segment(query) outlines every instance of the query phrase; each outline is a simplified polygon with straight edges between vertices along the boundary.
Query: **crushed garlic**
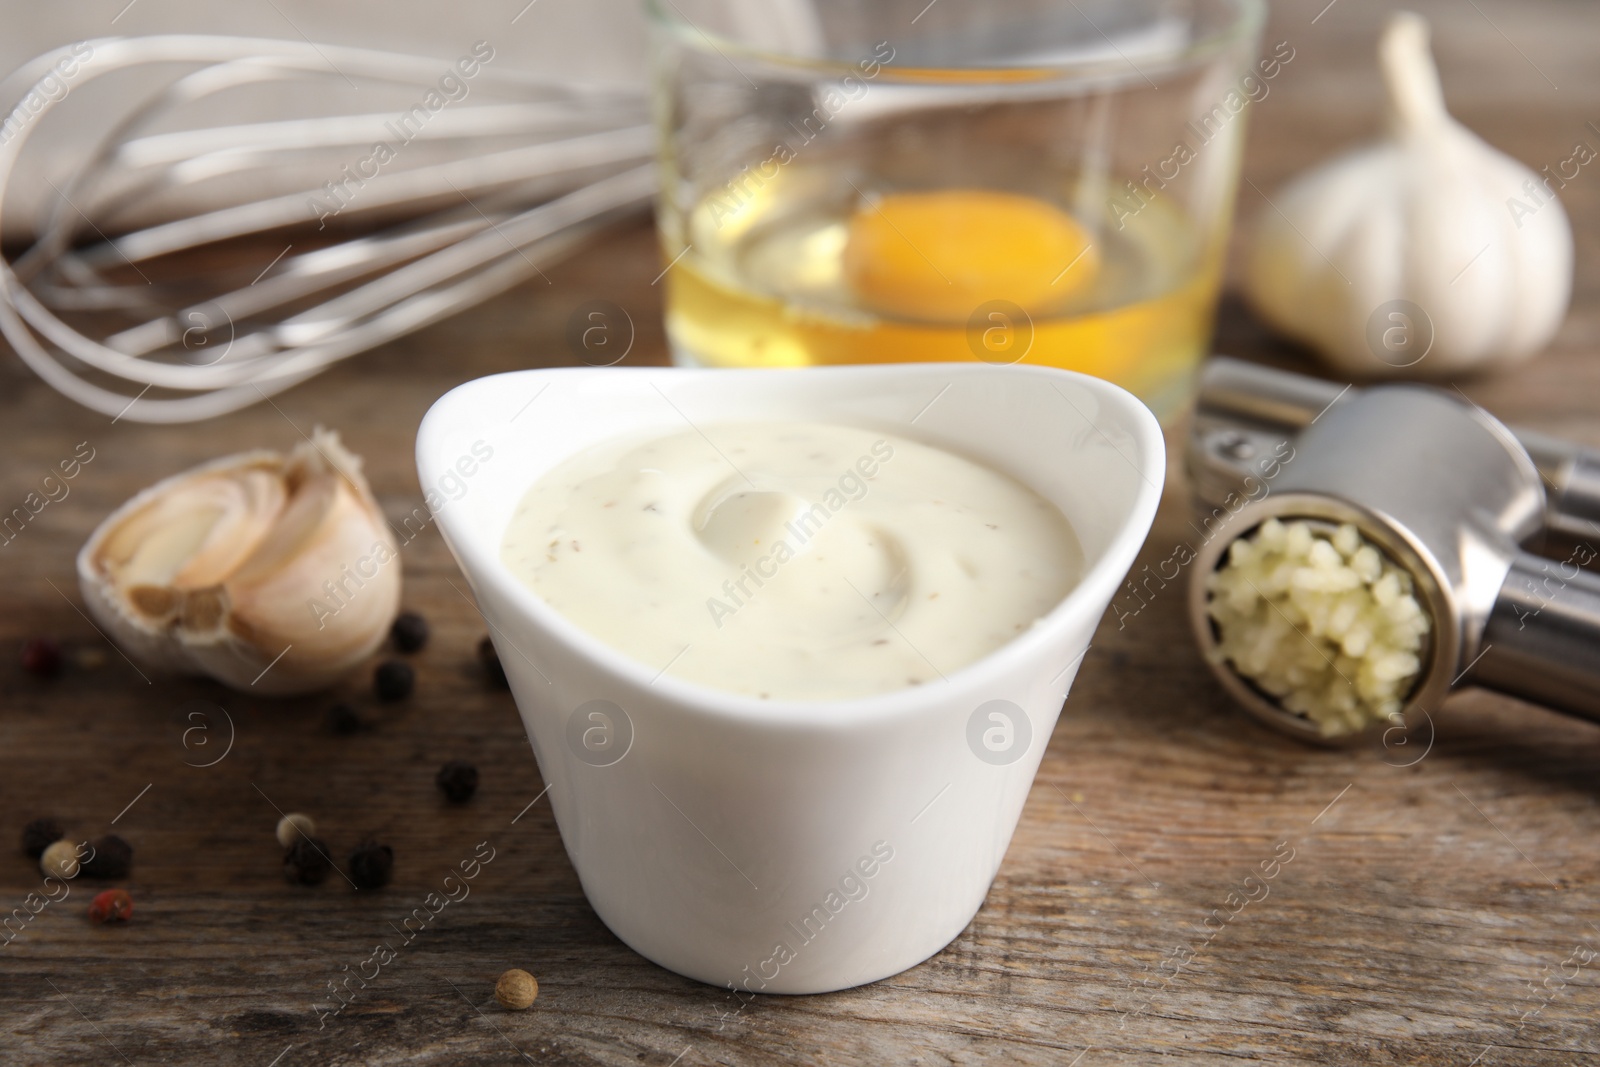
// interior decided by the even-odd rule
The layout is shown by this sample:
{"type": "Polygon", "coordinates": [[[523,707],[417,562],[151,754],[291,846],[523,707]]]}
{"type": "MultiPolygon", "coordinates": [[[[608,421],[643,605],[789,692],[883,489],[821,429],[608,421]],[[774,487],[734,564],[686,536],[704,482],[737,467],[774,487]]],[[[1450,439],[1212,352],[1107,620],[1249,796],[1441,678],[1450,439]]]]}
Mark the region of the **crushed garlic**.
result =
{"type": "Polygon", "coordinates": [[[1413,591],[1411,577],[1346,523],[1329,537],[1302,520],[1285,524],[1274,518],[1263,523],[1253,535],[1232,542],[1225,561],[1208,579],[1208,612],[1220,634],[1214,654],[1286,708],[1314,722],[1324,737],[1346,736],[1379,721],[1397,719],[1420,671],[1431,621],[1413,591]]]}

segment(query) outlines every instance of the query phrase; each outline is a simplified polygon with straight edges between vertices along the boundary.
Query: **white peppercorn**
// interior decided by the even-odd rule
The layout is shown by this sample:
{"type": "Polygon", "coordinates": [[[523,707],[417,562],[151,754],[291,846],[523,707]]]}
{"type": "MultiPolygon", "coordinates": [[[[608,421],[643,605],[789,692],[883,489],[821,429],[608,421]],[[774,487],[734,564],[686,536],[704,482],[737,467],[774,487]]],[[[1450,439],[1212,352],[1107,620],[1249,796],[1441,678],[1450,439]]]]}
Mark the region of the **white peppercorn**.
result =
{"type": "Polygon", "coordinates": [[[281,818],[276,827],[276,837],[279,844],[287,849],[302,836],[310,838],[315,833],[315,824],[311,817],[302,813],[289,813],[281,818]]]}

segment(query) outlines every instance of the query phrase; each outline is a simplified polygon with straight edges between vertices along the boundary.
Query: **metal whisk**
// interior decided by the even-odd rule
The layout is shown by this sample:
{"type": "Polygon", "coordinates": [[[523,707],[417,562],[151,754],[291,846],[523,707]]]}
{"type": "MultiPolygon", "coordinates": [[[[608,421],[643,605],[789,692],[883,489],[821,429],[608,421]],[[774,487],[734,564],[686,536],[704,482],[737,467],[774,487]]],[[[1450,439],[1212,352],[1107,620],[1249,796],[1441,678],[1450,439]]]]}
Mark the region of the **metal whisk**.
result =
{"type": "MultiPolygon", "coordinates": [[[[637,92],[584,88],[490,65],[475,70],[459,101],[403,112],[334,115],[160,132],[174,114],[224,92],[294,92],[306,82],[329,94],[360,84],[409,87],[435,104],[442,72],[467,85],[443,60],[305,42],[211,36],[175,35],[84,41],[68,88],[136,67],[160,70],[170,79],[116,124],[66,183],[26,252],[0,261],[0,329],[24,361],[52,386],[79,403],[113,417],[152,423],[188,422],[246,407],[317,374],[338,361],[461,311],[534,276],[602,224],[649,201],[655,186],[646,100],[637,92]],[[278,230],[286,236],[279,259],[238,272],[206,270],[174,278],[169,254],[202,260],[206,246],[278,230]],[[188,204],[199,190],[233,183],[249,194],[197,212],[188,204]],[[391,167],[367,155],[385,130],[409,135],[391,167]],[[114,219],[139,220],[125,230],[114,219]]],[[[0,145],[0,209],[28,138],[66,96],[54,53],[31,61],[0,84],[0,104],[10,113],[0,145]]]]}

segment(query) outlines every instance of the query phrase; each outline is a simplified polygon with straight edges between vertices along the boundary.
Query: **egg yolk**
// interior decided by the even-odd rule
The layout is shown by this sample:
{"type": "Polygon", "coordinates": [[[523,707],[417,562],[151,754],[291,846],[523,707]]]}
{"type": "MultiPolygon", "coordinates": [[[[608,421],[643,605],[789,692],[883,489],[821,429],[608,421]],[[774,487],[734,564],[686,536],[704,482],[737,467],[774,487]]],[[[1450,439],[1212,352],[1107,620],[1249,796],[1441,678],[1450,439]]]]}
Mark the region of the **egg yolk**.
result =
{"type": "Polygon", "coordinates": [[[1068,214],[1044,201],[1021,195],[985,190],[946,190],[892,194],[861,206],[851,218],[844,256],[845,278],[863,304],[887,314],[939,321],[965,321],[979,305],[996,298],[1010,301],[1031,312],[1057,305],[1089,285],[1098,271],[1098,257],[1087,231],[1068,214]]]}

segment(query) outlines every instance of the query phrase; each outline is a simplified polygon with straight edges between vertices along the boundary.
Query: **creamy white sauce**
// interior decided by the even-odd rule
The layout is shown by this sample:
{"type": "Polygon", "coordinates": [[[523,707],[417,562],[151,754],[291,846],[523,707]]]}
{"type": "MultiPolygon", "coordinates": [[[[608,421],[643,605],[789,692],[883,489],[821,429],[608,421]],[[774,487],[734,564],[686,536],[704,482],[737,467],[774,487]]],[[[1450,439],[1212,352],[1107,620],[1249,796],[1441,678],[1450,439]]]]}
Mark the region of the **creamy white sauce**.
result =
{"type": "Polygon", "coordinates": [[[769,699],[825,700],[858,697],[938,681],[1016,637],[1061,601],[1081,576],[1083,557],[1066,518],[1052,504],[1005,475],[946,451],[864,428],[806,423],[746,423],[708,426],[654,439],[613,441],[586,450],[538,479],[519,504],[503,539],[502,558],[518,578],[559,612],[596,637],[657,671],[718,688],[769,699]]]}

